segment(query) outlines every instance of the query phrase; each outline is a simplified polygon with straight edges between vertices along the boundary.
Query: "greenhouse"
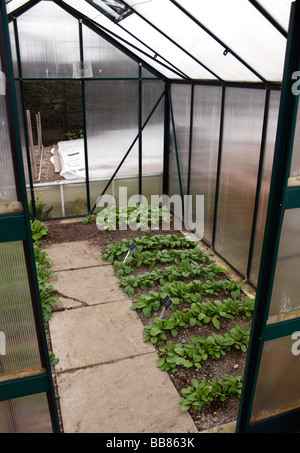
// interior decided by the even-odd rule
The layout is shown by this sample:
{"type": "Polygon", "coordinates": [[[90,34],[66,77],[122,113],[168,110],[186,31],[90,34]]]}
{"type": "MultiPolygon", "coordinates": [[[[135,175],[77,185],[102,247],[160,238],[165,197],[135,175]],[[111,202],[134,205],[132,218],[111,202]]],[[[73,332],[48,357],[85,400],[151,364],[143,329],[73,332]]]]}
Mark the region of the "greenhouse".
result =
{"type": "Polygon", "coordinates": [[[0,265],[0,432],[60,432],[58,414],[40,295],[32,225],[35,220],[59,222],[94,218],[101,210],[108,195],[120,206],[136,197],[152,206],[153,196],[162,201],[180,199],[180,219],[189,219],[185,224],[186,230],[193,230],[195,217],[203,215],[203,229],[191,235],[256,293],[241,393],[234,432],[300,432],[299,358],[300,316],[298,265],[300,256],[299,125],[298,103],[300,91],[300,2],[288,0],[147,0],[1,0],[0,35],[0,114],[1,118],[0,159],[0,265]],[[203,204],[196,204],[197,195],[204,200],[203,204]]]}

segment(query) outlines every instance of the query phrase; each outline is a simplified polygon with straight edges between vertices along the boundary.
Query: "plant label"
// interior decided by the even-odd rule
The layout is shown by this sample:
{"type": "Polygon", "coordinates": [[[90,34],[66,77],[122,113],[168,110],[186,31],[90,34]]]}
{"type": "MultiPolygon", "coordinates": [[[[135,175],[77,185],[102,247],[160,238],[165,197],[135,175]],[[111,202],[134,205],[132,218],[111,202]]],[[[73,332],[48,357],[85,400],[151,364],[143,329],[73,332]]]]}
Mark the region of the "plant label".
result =
{"type": "Polygon", "coordinates": [[[166,297],[163,302],[163,307],[164,305],[165,310],[167,310],[172,306],[173,302],[171,298],[169,297],[171,296],[166,296],[166,297]]]}
{"type": "Polygon", "coordinates": [[[169,297],[171,296],[166,296],[163,302],[163,308],[161,313],[160,318],[162,318],[166,310],[167,310],[172,306],[173,302],[171,298],[169,297]]]}
{"type": "Polygon", "coordinates": [[[130,252],[134,250],[137,246],[136,243],[134,243],[130,245],[129,248],[129,249],[125,258],[123,262],[123,264],[125,263],[128,257],[130,252]]]}

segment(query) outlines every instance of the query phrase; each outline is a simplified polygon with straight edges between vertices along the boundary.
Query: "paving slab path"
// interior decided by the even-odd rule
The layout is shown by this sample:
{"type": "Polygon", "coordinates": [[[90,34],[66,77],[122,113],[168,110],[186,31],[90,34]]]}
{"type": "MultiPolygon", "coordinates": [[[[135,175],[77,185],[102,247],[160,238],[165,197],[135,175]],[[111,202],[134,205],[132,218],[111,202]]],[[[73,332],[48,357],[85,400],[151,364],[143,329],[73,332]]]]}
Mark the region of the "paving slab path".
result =
{"type": "Polygon", "coordinates": [[[178,393],[166,372],[162,372],[155,366],[159,356],[153,344],[143,342],[143,326],[136,313],[130,310],[132,302],[120,288],[111,266],[102,260],[101,253],[87,241],[79,241],[48,246],[45,250],[51,261],[55,276],[52,280],[53,287],[59,292],[63,309],[53,314],[49,325],[49,329],[53,352],[59,361],[55,368],[64,433],[197,433],[198,431],[190,415],[181,411],[178,393]]]}

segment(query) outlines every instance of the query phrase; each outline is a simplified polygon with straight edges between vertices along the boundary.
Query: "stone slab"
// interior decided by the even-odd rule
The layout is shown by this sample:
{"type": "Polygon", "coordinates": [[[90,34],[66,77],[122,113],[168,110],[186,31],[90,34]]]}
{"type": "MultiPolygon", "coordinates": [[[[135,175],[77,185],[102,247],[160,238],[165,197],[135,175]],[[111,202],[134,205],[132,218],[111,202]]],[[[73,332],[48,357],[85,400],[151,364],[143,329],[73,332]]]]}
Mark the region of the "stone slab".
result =
{"type": "Polygon", "coordinates": [[[108,261],[103,261],[101,252],[95,247],[90,244],[89,241],[78,241],[74,242],[70,242],[59,244],[53,244],[44,249],[51,260],[51,268],[54,272],[62,270],[74,269],[86,267],[108,265],[108,261]]]}
{"type": "Polygon", "coordinates": [[[156,351],[149,354],[120,361],[70,373],[59,374],[57,378],[64,428],[65,433],[194,433],[198,432],[189,414],[181,411],[179,400],[180,396],[171,382],[167,373],[161,371],[156,367],[157,355],[156,351]]]}
{"type": "Polygon", "coordinates": [[[75,308],[79,308],[83,306],[83,304],[82,303],[72,299],[61,297],[59,297],[59,301],[62,303],[60,303],[58,308],[61,309],[67,309],[67,310],[75,308]]]}
{"type": "Polygon", "coordinates": [[[54,289],[61,293],[61,297],[70,298],[80,301],[89,305],[97,304],[126,299],[126,295],[123,290],[119,285],[119,281],[115,275],[111,266],[97,266],[99,267],[85,268],[76,270],[64,271],[57,271],[54,278],[53,276],[50,280],[54,289]]]}
{"type": "Polygon", "coordinates": [[[49,324],[49,329],[51,336],[52,348],[55,355],[59,360],[56,371],[63,371],[80,367],[113,361],[128,357],[151,352],[156,348],[150,343],[143,342],[144,336],[143,325],[135,312],[130,310],[131,303],[128,299],[119,302],[80,308],[76,309],[57,312],[53,314],[49,324]]]}

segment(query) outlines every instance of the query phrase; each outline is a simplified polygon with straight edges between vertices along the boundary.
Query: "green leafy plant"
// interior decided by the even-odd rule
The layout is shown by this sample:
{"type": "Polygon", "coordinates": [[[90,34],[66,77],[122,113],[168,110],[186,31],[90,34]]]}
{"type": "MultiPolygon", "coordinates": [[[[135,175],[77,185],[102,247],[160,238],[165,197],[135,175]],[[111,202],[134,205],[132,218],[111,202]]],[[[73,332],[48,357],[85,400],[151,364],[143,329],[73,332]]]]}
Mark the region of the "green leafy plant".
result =
{"type": "Polygon", "coordinates": [[[39,291],[44,323],[48,323],[51,318],[52,312],[58,309],[60,302],[56,295],[52,285],[49,281],[50,277],[54,275],[53,271],[51,269],[51,265],[50,260],[46,252],[41,250],[40,245],[42,240],[48,233],[48,228],[39,221],[37,220],[31,222],[31,229],[33,241],[33,245],[39,291]]]}
{"type": "MultiPolygon", "coordinates": [[[[231,295],[231,298],[235,300],[241,295],[240,289],[240,285],[234,281],[225,279],[217,281],[207,281],[205,283],[195,280],[187,284],[180,281],[176,281],[164,284],[161,292],[151,291],[147,294],[136,297],[136,301],[131,308],[133,310],[143,308],[143,314],[146,316],[150,316],[152,310],[156,311],[160,309],[161,305],[159,304],[157,309],[155,309],[157,302],[158,301],[162,302],[164,298],[168,295],[170,296],[176,305],[181,301],[183,301],[191,304],[200,303],[203,296],[217,295],[221,292],[225,295],[231,295]]],[[[210,305],[210,312],[215,312],[222,313],[222,306],[218,301],[214,303],[212,302],[201,302],[202,312],[204,309],[205,305],[210,305]]],[[[128,284],[123,290],[132,298],[134,294],[134,288],[128,284]]],[[[217,327],[217,322],[214,322],[215,327],[217,327]]]]}
{"type": "MultiPolygon", "coordinates": [[[[180,266],[171,265],[164,269],[155,269],[152,271],[136,275],[136,276],[126,275],[121,279],[120,286],[127,287],[131,287],[135,291],[139,289],[144,290],[144,291],[151,287],[155,286],[157,284],[164,285],[169,281],[177,281],[183,279],[198,277],[211,279],[220,274],[227,274],[226,270],[220,266],[215,264],[205,265],[196,263],[192,263],[188,258],[181,261],[180,266]]],[[[121,270],[117,272],[117,276],[121,277],[125,274],[121,270]]]]}
{"type": "Polygon", "coordinates": [[[96,222],[99,228],[103,230],[113,230],[117,228],[126,228],[128,227],[133,230],[140,230],[147,231],[151,226],[151,229],[158,229],[160,224],[164,222],[169,223],[171,219],[171,214],[166,206],[158,207],[154,207],[150,205],[147,206],[141,205],[130,207],[132,206],[127,206],[123,207],[113,206],[109,208],[105,208],[100,211],[97,216],[96,222]]]}
{"type": "Polygon", "coordinates": [[[66,136],[67,140],[73,140],[77,138],[77,134],[75,132],[69,131],[66,133],[65,134],[65,138],[66,136]]]}
{"type": "MultiPolygon", "coordinates": [[[[227,352],[234,348],[243,352],[247,350],[250,332],[243,329],[237,325],[229,331],[231,332],[221,335],[213,333],[207,337],[190,337],[192,343],[180,343],[174,344],[170,341],[168,341],[165,347],[160,349],[160,357],[156,365],[162,370],[176,372],[178,366],[186,368],[190,368],[194,366],[197,368],[201,368],[201,362],[207,360],[209,357],[213,359],[218,359],[227,352]]],[[[154,326],[153,329],[158,329],[154,326]]]]}
{"type": "MultiPolygon", "coordinates": [[[[161,343],[167,339],[166,332],[171,332],[172,336],[176,337],[179,329],[195,326],[201,327],[210,323],[218,330],[221,325],[222,319],[234,319],[234,316],[241,314],[251,318],[254,308],[254,300],[246,296],[244,300],[233,300],[229,298],[222,301],[215,300],[214,302],[210,301],[198,303],[192,303],[190,309],[184,312],[176,310],[172,313],[168,319],[154,318],[152,325],[144,326],[145,341],[149,340],[153,343],[161,343]]],[[[136,303],[133,309],[142,308],[145,316],[151,313],[151,311],[158,310],[162,307],[156,298],[151,305],[142,306],[142,303],[136,303]],[[157,305],[154,307],[155,302],[157,305]]],[[[178,300],[175,302],[178,304],[178,300]]]]}
{"type": "Polygon", "coordinates": [[[218,399],[221,401],[226,401],[231,395],[237,395],[240,399],[243,382],[243,376],[223,375],[221,380],[212,379],[211,384],[205,381],[199,382],[194,377],[191,381],[191,386],[181,389],[182,396],[179,401],[180,402],[182,411],[187,411],[192,407],[199,410],[205,405],[209,405],[214,401],[218,399]]]}
{"type": "Polygon", "coordinates": [[[96,223],[96,215],[94,214],[90,214],[88,215],[82,220],[82,224],[85,225],[89,223],[96,223]]]}
{"type": "Polygon", "coordinates": [[[130,246],[134,243],[137,245],[138,249],[134,251],[134,255],[143,251],[159,250],[166,249],[183,249],[190,248],[194,249],[197,247],[197,243],[188,239],[182,235],[182,237],[175,234],[160,235],[158,234],[151,237],[146,235],[141,238],[130,239],[126,239],[108,245],[107,248],[103,254],[103,259],[108,260],[111,264],[115,259],[122,260],[126,255],[130,246]]]}

